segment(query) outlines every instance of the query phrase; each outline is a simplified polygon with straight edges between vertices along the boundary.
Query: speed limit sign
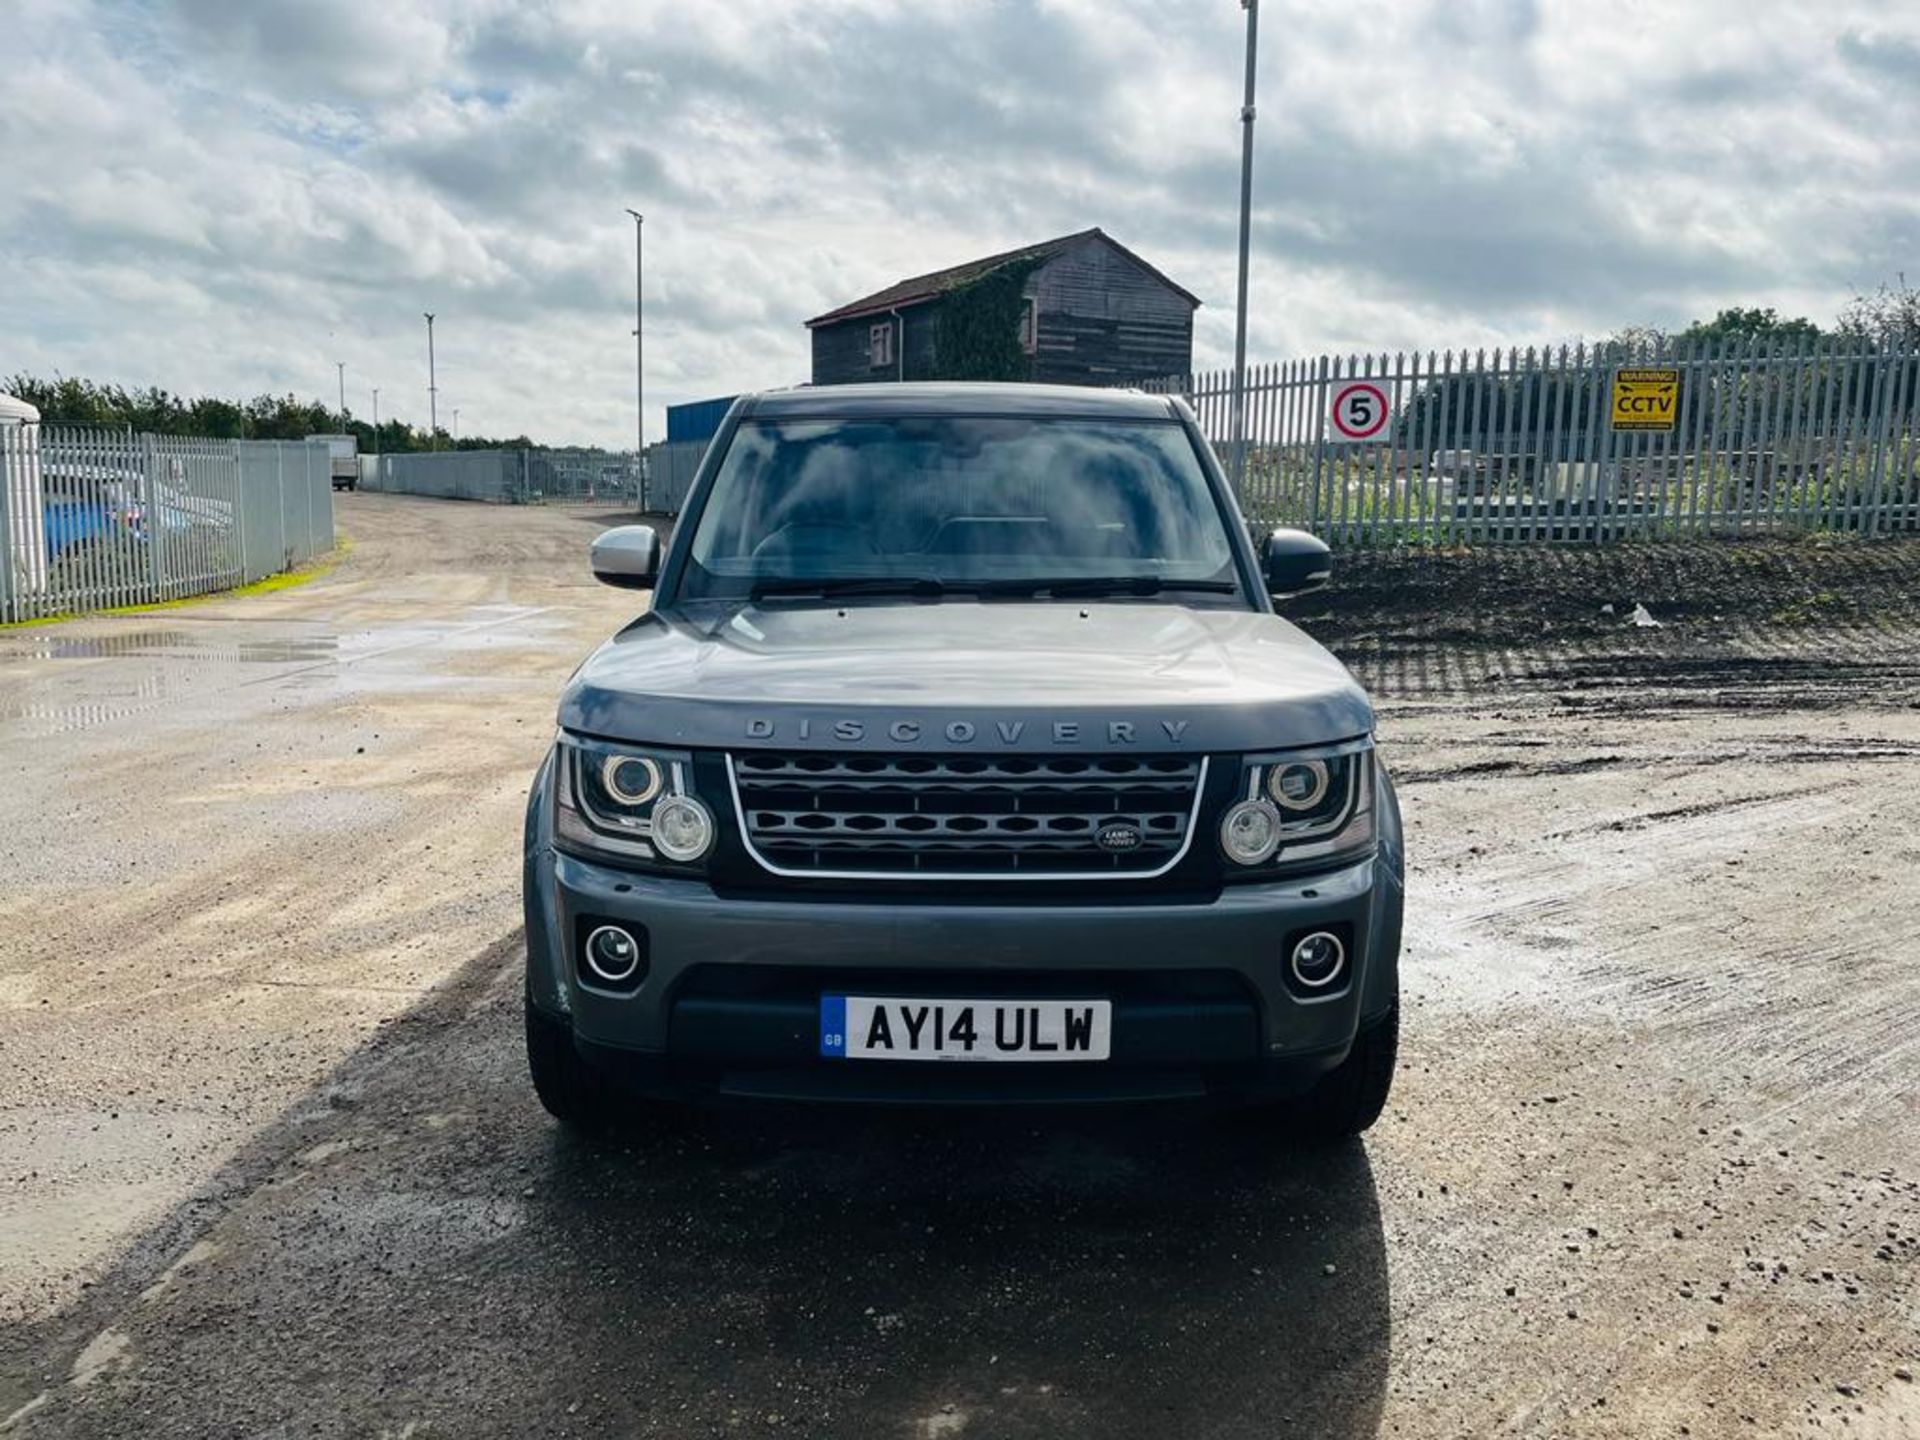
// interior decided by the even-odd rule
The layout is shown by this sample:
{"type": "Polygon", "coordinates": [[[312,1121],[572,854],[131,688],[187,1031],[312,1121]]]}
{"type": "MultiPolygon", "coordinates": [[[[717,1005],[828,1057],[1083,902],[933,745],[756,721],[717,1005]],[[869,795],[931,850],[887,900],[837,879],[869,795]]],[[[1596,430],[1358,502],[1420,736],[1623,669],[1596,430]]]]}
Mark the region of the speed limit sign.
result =
{"type": "Polygon", "coordinates": [[[1386,394],[1380,385],[1370,381],[1354,380],[1337,383],[1332,391],[1330,409],[1330,438],[1343,442],[1361,442],[1378,438],[1386,429],[1390,416],[1386,394]]]}

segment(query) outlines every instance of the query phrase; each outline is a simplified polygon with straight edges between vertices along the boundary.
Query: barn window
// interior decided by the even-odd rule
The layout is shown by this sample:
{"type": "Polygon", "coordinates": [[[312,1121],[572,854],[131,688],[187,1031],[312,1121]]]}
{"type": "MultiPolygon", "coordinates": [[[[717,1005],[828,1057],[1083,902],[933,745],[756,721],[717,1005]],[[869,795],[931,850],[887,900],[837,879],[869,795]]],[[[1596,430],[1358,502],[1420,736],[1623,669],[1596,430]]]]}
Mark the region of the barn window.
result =
{"type": "Polygon", "coordinates": [[[1029,296],[1023,303],[1019,324],[1019,340],[1022,351],[1028,355],[1034,355],[1037,347],[1037,299],[1029,296]]]}
{"type": "Polygon", "coordinates": [[[869,362],[871,367],[889,366],[894,363],[893,348],[893,325],[889,322],[870,326],[869,349],[870,355],[869,362]]]}

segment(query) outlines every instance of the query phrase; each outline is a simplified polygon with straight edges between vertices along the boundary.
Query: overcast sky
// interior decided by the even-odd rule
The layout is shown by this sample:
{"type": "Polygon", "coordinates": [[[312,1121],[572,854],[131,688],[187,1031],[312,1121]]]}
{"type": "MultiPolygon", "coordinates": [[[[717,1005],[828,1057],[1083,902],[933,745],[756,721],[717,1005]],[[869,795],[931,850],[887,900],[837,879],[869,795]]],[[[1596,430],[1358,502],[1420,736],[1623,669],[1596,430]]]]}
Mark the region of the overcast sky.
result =
{"type": "MultiPolygon", "coordinates": [[[[197,393],[335,395],[335,360],[346,360],[349,409],[426,421],[424,310],[436,310],[442,424],[457,405],[463,431],[621,444],[633,434],[633,229],[623,207],[645,211],[648,433],[659,436],[662,404],[807,378],[806,318],[896,278],[1097,224],[1199,295],[1196,364],[1221,365],[1231,352],[1243,19],[1236,0],[555,0],[0,0],[0,372],[65,373],[197,393]]],[[[1271,360],[1335,349],[1546,343],[1762,303],[1827,322],[1853,293],[1920,270],[1920,4],[1882,0],[1563,0],[1267,0],[1262,9],[1251,356],[1271,360]]]]}

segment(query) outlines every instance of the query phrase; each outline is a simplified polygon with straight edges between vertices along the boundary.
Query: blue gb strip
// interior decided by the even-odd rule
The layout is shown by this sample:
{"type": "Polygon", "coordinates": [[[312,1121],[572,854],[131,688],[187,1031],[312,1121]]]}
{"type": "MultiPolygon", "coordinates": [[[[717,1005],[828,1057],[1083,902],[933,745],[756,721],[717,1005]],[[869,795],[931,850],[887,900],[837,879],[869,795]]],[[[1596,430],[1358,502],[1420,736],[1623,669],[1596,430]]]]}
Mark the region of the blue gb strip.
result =
{"type": "Polygon", "coordinates": [[[845,1058],[846,1050],[845,1024],[846,1020],[846,997],[842,995],[822,995],[820,1005],[820,1055],[829,1058],[845,1058]]]}

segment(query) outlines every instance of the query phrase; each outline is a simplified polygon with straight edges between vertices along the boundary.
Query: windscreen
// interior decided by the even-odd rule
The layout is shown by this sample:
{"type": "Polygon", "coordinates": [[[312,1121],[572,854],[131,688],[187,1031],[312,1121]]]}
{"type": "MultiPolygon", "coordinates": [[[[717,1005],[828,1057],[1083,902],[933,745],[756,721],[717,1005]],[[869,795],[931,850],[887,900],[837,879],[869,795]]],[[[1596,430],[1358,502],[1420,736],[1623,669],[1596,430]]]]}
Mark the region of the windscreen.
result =
{"type": "Polygon", "coordinates": [[[737,428],[697,524],[680,598],[744,595],[779,581],[893,579],[939,581],[946,589],[1034,578],[1236,582],[1226,522],[1184,428],[1176,422],[946,416],[748,422],[737,428]]]}

